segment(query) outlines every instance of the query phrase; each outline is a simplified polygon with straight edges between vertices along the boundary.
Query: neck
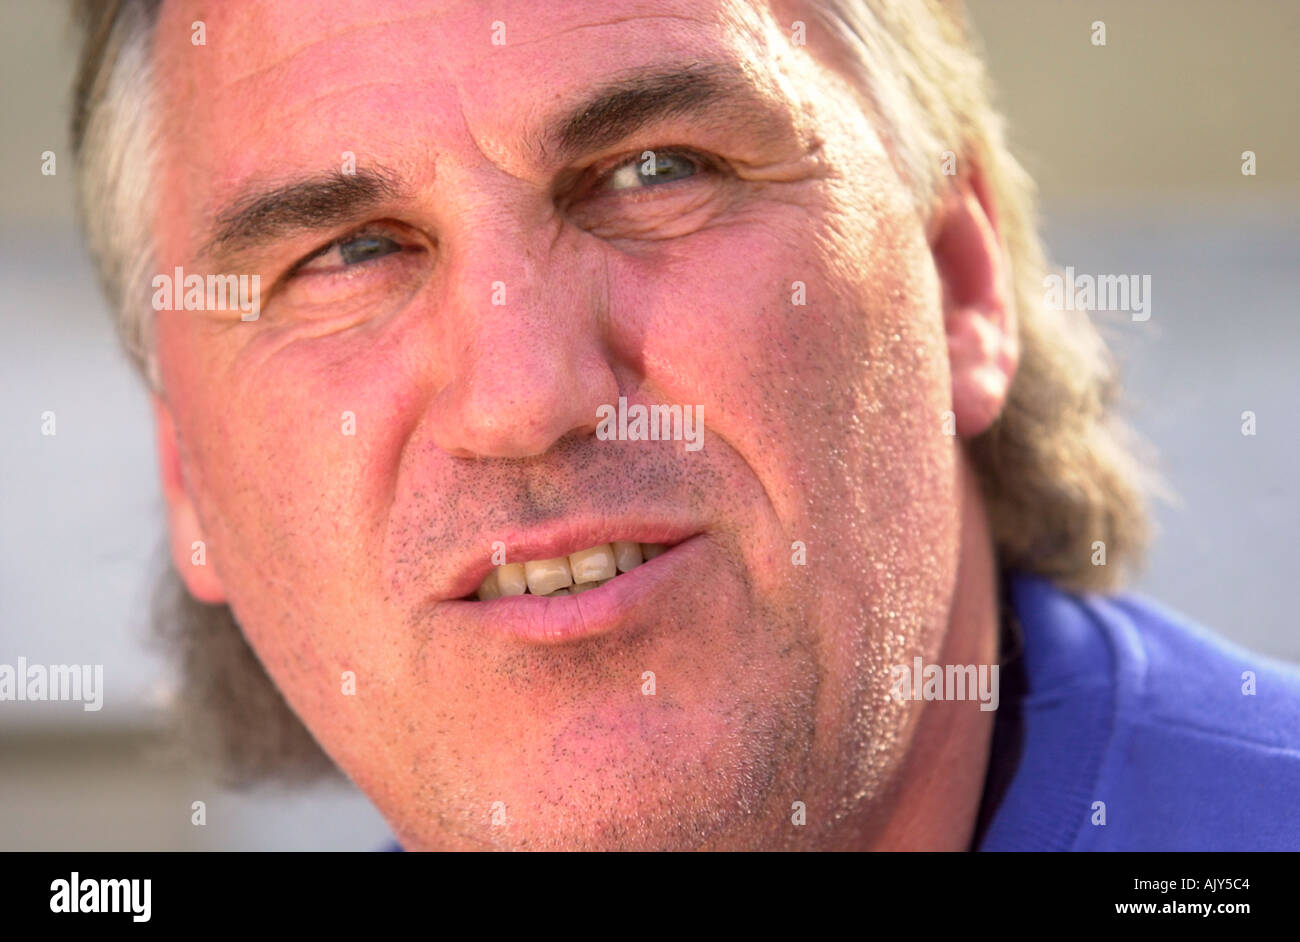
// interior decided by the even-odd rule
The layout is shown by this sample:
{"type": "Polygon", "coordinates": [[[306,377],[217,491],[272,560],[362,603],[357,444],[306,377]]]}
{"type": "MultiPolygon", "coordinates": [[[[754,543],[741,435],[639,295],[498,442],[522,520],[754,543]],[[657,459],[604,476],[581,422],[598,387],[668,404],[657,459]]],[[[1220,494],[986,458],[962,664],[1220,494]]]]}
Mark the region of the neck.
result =
{"type": "MultiPolygon", "coordinates": [[[[974,835],[990,753],[995,711],[981,709],[979,699],[917,701],[919,716],[906,761],[900,775],[892,812],[872,848],[881,850],[968,850],[974,835]]],[[[940,665],[996,665],[999,633],[998,579],[990,530],[978,484],[963,454],[960,459],[962,536],[959,563],[948,628],[936,663],[940,665]]]]}

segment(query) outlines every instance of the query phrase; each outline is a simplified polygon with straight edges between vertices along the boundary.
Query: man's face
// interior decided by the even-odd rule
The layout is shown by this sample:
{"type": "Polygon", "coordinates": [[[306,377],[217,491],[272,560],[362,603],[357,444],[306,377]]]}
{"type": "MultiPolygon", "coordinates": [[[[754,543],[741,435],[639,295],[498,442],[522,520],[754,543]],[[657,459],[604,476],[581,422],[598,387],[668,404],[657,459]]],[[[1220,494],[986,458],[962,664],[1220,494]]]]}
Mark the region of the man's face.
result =
{"type": "Polygon", "coordinates": [[[824,58],[825,37],[792,42],[793,10],[763,11],[746,2],[390,3],[322,10],[318,3],[167,4],[157,34],[162,127],[157,270],[259,274],[260,318],[243,322],[238,311],[157,313],[162,383],[209,566],[213,579],[275,682],[335,762],[371,797],[406,846],[797,846],[853,816],[866,828],[897,775],[915,724],[909,706],[889,700],[889,666],[936,653],[948,624],[959,544],[956,447],[939,418],[952,405],[940,291],[926,235],[869,112],[824,58]],[[493,566],[494,542],[510,562],[556,556],[615,540],[674,543],[670,551],[598,590],[568,597],[464,601],[493,566]],[[607,441],[597,436],[598,408],[619,402],[698,407],[704,447],[674,441],[607,441]],[[253,206],[259,196],[288,184],[335,180],[304,203],[253,206]],[[580,108],[618,82],[627,94],[602,111],[580,108]],[[808,807],[807,826],[791,826],[792,803],[808,807]],[[659,156],[654,178],[639,171],[649,150],[659,156]],[[190,41],[201,18],[207,45],[190,41]]]}

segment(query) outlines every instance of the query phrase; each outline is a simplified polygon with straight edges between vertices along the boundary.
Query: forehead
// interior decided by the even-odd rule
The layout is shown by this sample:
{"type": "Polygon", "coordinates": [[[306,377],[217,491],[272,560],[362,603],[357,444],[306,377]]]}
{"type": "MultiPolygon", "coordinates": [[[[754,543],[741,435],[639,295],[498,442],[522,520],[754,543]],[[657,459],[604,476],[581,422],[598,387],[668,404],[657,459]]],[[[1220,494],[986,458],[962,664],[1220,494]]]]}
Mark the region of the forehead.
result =
{"type": "Polygon", "coordinates": [[[572,2],[443,3],[388,0],[381,4],[334,4],[232,0],[215,5],[175,1],[165,5],[158,27],[156,53],[163,104],[163,145],[188,190],[203,189],[212,200],[274,169],[336,167],[345,151],[393,166],[436,160],[439,154],[472,148],[511,175],[525,177],[532,171],[518,145],[550,113],[560,111],[600,81],[640,67],[689,65],[703,61],[733,63],[751,76],[759,89],[781,99],[779,72],[771,58],[779,53],[779,27],[762,6],[733,0],[615,0],[572,2]],[[195,22],[202,20],[206,45],[194,46],[195,22]]]}

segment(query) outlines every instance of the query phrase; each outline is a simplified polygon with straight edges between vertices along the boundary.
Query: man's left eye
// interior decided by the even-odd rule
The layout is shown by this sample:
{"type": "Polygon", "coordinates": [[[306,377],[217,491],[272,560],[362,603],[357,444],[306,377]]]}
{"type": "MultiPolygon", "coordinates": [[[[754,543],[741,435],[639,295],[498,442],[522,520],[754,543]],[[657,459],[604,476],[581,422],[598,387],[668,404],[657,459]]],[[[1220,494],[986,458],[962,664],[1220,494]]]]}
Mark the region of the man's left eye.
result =
{"type": "Polygon", "coordinates": [[[610,190],[628,190],[674,182],[695,175],[701,168],[698,162],[681,153],[645,151],[640,157],[628,161],[616,168],[608,175],[606,187],[610,190]]]}

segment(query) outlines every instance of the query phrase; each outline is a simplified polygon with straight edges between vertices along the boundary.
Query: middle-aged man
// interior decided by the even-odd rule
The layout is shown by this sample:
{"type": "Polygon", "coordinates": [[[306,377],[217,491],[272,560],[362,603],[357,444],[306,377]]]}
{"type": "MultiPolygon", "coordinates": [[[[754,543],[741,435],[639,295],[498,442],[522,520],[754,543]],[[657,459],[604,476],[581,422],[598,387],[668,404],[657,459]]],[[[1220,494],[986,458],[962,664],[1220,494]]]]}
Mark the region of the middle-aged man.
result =
{"type": "Polygon", "coordinates": [[[1225,644],[1144,602],[1069,592],[1111,588],[1143,545],[1138,467],[1108,415],[1114,392],[1104,350],[1084,315],[1047,306],[1028,183],[1006,150],[958,9],[936,2],[657,0],[344,4],[127,2],[92,7],[74,122],[88,235],[128,346],[151,384],[174,567],[187,592],[172,628],[186,643],[192,682],[246,772],[288,774],[307,763],[292,734],[301,729],[379,808],[405,848],[1255,848],[1300,846],[1300,681],[1291,670],[1225,644]],[[242,303],[214,303],[209,276],[230,276],[242,303]],[[653,437],[635,410],[656,407],[653,437]]]}

